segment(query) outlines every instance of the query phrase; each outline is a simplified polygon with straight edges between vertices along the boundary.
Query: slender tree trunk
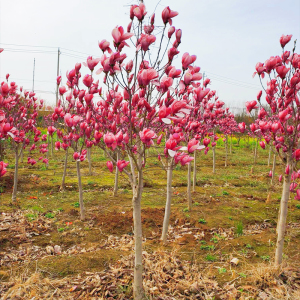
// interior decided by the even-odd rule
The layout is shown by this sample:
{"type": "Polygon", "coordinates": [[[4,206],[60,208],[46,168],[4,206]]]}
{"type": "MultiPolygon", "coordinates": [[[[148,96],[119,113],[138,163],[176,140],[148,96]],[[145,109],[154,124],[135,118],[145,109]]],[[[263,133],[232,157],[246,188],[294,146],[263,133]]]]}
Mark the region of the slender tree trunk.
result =
{"type": "Polygon", "coordinates": [[[167,237],[169,224],[171,209],[172,189],[172,180],[173,164],[173,160],[172,158],[168,165],[167,170],[167,196],[165,210],[163,225],[161,240],[165,243],[167,242],[167,237]]]}
{"type": "Polygon", "coordinates": [[[21,163],[23,163],[24,151],[24,147],[22,147],[21,152],[21,163]]]}
{"type": "Polygon", "coordinates": [[[196,180],[196,171],[197,173],[196,159],[197,155],[196,154],[197,150],[195,150],[194,153],[194,159],[193,174],[193,192],[195,192],[196,180]]]}
{"type": "Polygon", "coordinates": [[[14,179],[14,183],[12,197],[12,202],[14,205],[17,201],[16,197],[17,193],[18,179],[18,171],[19,157],[18,148],[16,145],[15,154],[15,166],[14,179]]]}
{"type": "Polygon", "coordinates": [[[48,146],[48,150],[46,156],[46,157],[48,160],[47,165],[46,163],[46,168],[48,168],[49,164],[49,158],[50,144],[50,137],[49,134],[47,140],[48,146]]]}
{"type": "Polygon", "coordinates": [[[134,273],[134,277],[133,292],[135,300],[141,300],[145,298],[143,284],[143,280],[142,276],[143,272],[142,257],[142,232],[141,209],[141,201],[143,189],[143,179],[142,168],[138,172],[138,182],[136,187],[133,191],[133,200],[132,198],[133,206],[133,214],[134,226],[135,248],[135,258],[134,273]]]}
{"type": "Polygon", "coordinates": [[[213,148],[212,146],[213,158],[213,174],[215,174],[215,169],[216,159],[215,150],[216,146],[214,146],[213,148]]]}
{"type": "Polygon", "coordinates": [[[230,137],[230,154],[232,154],[232,134],[230,137]]]}
{"type": "Polygon", "coordinates": [[[271,185],[273,185],[274,181],[275,172],[276,164],[276,156],[274,153],[273,160],[272,175],[271,181],[271,185]]]}
{"type": "Polygon", "coordinates": [[[78,181],[79,195],[80,214],[80,218],[81,220],[85,220],[85,212],[83,200],[83,194],[81,178],[80,163],[80,161],[76,161],[76,165],[78,181]]]}
{"type": "Polygon", "coordinates": [[[91,154],[91,148],[88,148],[87,150],[87,154],[89,169],[89,174],[91,177],[92,173],[92,169],[91,154]]]}
{"type": "Polygon", "coordinates": [[[51,139],[51,158],[53,158],[53,151],[54,147],[53,140],[54,139],[52,134],[51,139]]]}
{"type": "Polygon", "coordinates": [[[188,179],[187,186],[187,191],[188,205],[188,209],[191,210],[192,208],[191,190],[191,162],[189,162],[188,165],[188,176],[187,181],[188,179]]]}
{"type": "Polygon", "coordinates": [[[269,150],[268,163],[268,168],[270,166],[271,160],[271,151],[272,153],[271,149],[271,145],[269,145],[269,150]]]}
{"type": "Polygon", "coordinates": [[[65,152],[65,156],[64,167],[62,181],[61,187],[61,191],[65,191],[65,181],[67,168],[68,156],[68,147],[65,152]]]}
{"type": "MultiPolygon", "coordinates": [[[[277,228],[277,239],[275,257],[275,265],[280,265],[282,262],[283,251],[284,245],[284,241],[286,226],[287,215],[288,209],[288,203],[290,191],[291,175],[291,171],[288,175],[284,174],[284,181],[283,185],[281,201],[280,203],[279,218],[277,228]]],[[[289,165],[291,162],[291,155],[289,152],[288,163],[289,165]]],[[[290,169],[292,170],[293,169],[291,165],[290,164],[290,169]]]]}
{"type": "Polygon", "coordinates": [[[254,154],[254,164],[256,164],[257,160],[257,156],[258,144],[258,140],[256,139],[255,147],[254,154]]]}
{"type": "Polygon", "coordinates": [[[228,137],[226,134],[225,147],[225,167],[227,167],[228,152],[228,137]]]}
{"type": "MultiPolygon", "coordinates": [[[[114,186],[113,195],[116,196],[118,191],[118,186],[119,170],[117,166],[116,167],[115,177],[114,186]]],[[[116,161],[120,160],[119,159],[119,151],[117,150],[116,152],[117,156],[116,161]]]]}

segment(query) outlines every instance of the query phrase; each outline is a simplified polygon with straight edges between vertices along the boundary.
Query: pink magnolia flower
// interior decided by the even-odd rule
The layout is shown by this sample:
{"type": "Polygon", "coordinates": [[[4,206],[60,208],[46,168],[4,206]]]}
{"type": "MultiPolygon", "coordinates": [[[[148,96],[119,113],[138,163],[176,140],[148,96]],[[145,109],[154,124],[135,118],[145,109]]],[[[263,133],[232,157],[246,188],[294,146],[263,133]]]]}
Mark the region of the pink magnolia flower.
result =
{"type": "Polygon", "coordinates": [[[265,146],[266,146],[264,141],[260,141],[259,144],[263,150],[264,148],[265,150],[265,146]]]}
{"type": "Polygon", "coordinates": [[[55,133],[56,129],[54,126],[49,126],[48,129],[48,133],[52,138],[54,131],[55,133]]]}
{"type": "Polygon", "coordinates": [[[175,31],[175,27],[173,26],[171,26],[168,31],[168,38],[170,39],[171,38],[175,31]]]}
{"type": "Polygon", "coordinates": [[[292,37],[292,35],[282,35],[280,38],[280,43],[282,48],[284,48],[287,43],[289,43],[292,37]]]}
{"type": "Polygon", "coordinates": [[[290,191],[293,192],[294,192],[295,188],[299,185],[295,182],[292,182],[290,185],[290,191]]]}
{"type": "Polygon", "coordinates": [[[272,170],[270,170],[268,176],[271,177],[272,177],[272,170]]]}
{"type": "Polygon", "coordinates": [[[205,138],[204,140],[203,138],[203,143],[206,148],[210,143],[211,142],[210,138],[205,138]]]}
{"type": "Polygon", "coordinates": [[[188,147],[187,145],[188,151],[189,153],[193,153],[199,146],[199,141],[194,138],[192,139],[188,142],[188,147]]]}
{"type": "Polygon", "coordinates": [[[56,141],[55,144],[55,150],[59,150],[61,146],[61,143],[58,141],[56,141]]]}
{"type": "Polygon", "coordinates": [[[277,68],[276,66],[276,71],[281,79],[284,79],[286,75],[290,69],[285,67],[286,66],[278,66],[277,68]]]}
{"type": "Polygon", "coordinates": [[[300,200],[300,189],[297,189],[296,194],[294,199],[296,200],[300,200]]]}
{"type": "Polygon", "coordinates": [[[184,166],[191,162],[194,158],[189,156],[190,155],[182,155],[180,158],[180,162],[182,166],[184,166]]]}
{"type": "Polygon", "coordinates": [[[116,149],[117,145],[116,139],[114,135],[112,134],[114,133],[108,133],[104,135],[104,142],[107,146],[108,148],[112,148],[114,150],[116,149]]]}
{"type": "Polygon", "coordinates": [[[0,177],[4,176],[7,171],[6,166],[7,168],[8,164],[3,162],[4,161],[0,161],[0,177]]]}
{"type": "Polygon", "coordinates": [[[189,52],[188,54],[187,52],[183,54],[182,59],[182,66],[183,70],[185,70],[189,67],[188,66],[195,62],[196,58],[197,58],[196,55],[191,55],[190,57],[189,52]]]}
{"type": "Polygon", "coordinates": [[[0,48],[0,53],[1,53],[5,50],[3,48],[0,48]]]}
{"type": "Polygon", "coordinates": [[[257,109],[258,108],[257,103],[257,101],[255,100],[251,101],[247,101],[245,105],[246,105],[247,112],[250,113],[253,109],[257,109]]]}
{"type": "Polygon", "coordinates": [[[149,147],[154,144],[153,139],[156,139],[157,137],[157,136],[154,131],[150,129],[144,128],[142,132],[139,132],[140,137],[142,142],[145,144],[149,147]]]}
{"type": "Polygon", "coordinates": [[[279,182],[283,182],[282,181],[283,176],[281,174],[279,177],[279,182]]]}
{"type": "Polygon", "coordinates": [[[143,4],[145,3],[140,3],[139,6],[138,6],[133,9],[133,13],[136,18],[140,21],[142,21],[143,20],[145,15],[147,14],[145,5],[143,4]]]}
{"type": "Polygon", "coordinates": [[[111,55],[112,51],[110,47],[109,48],[110,44],[107,40],[103,39],[105,40],[102,40],[102,41],[98,43],[99,47],[103,52],[104,53],[106,51],[108,51],[109,55],[110,53],[111,55]]]}
{"type": "Polygon", "coordinates": [[[149,85],[150,81],[158,77],[159,76],[156,70],[152,69],[143,69],[138,76],[138,81],[140,86],[145,86],[149,85]]]}
{"type": "Polygon", "coordinates": [[[130,38],[135,34],[131,33],[125,33],[123,27],[121,26],[119,27],[117,27],[112,30],[112,34],[115,44],[118,45],[126,40],[130,38]]]}
{"type": "Polygon", "coordinates": [[[179,12],[173,11],[169,8],[169,6],[165,8],[162,12],[162,19],[164,24],[167,24],[169,22],[170,25],[172,25],[172,18],[177,16],[179,12]]]}
{"type": "Polygon", "coordinates": [[[122,160],[118,160],[117,165],[118,168],[121,173],[125,167],[129,164],[129,161],[122,160]]]}
{"type": "Polygon", "coordinates": [[[87,65],[90,70],[93,71],[95,67],[96,67],[100,60],[100,58],[97,58],[93,59],[92,56],[89,56],[87,59],[87,65]]]}
{"type": "Polygon", "coordinates": [[[107,161],[107,167],[112,174],[113,171],[113,163],[111,161],[107,161]]]}

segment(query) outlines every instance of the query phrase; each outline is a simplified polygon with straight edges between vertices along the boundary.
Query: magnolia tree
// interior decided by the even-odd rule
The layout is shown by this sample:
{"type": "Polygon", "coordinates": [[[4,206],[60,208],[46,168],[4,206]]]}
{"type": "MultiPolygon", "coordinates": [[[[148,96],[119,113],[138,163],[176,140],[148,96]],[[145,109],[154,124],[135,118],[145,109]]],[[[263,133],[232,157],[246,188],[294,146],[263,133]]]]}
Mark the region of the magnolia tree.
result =
{"type": "MultiPolygon", "coordinates": [[[[0,118],[2,119],[0,129],[1,138],[7,139],[11,141],[12,146],[15,156],[15,164],[14,183],[12,197],[12,202],[16,203],[16,198],[18,182],[18,170],[20,157],[24,148],[30,144],[30,139],[33,135],[35,141],[39,139],[38,135],[41,133],[35,129],[37,114],[37,109],[43,105],[43,101],[38,102],[34,92],[27,92],[22,93],[22,88],[19,89],[15,82],[8,83],[9,74],[6,76],[7,82],[1,82],[0,93],[0,118]]],[[[37,162],[32,158],[28,157],[27,163],[33,165],[37,162]]],[[[33,143],[29,150],[32,151],[37,147],[33,143]]]]}
{"type": "MultiPolygon", "coordinates": [[[[188,98],[181,94],[182,89],[185,94],[191,83],[199,78],[198,71],[191,67],[197,57],[185,53],[182,57],[181,70],[177,70],[173,65],[173,59],[179,52],[178,48],[181,42],[182,31],[172,26],[168,28],[168,24],[172,25],[172,18],[179,14],[166,7],[162,12],[162,26],[155,26],[155,15],[151,16],[146,23],[147,10],[143,2],[138,5],[132,5],[130,9],[130,22],[127,28],[127,33],[121,26],[112,29],[113,48],[107,40],[103,40],[98,44],[103,53],[101,59],[88,58],[86,64],[91,71],[100,63],[102,67],[95,73],[104,75],[104,88],[103,93],[98,87],[98,81],[95,82],[92,74],[84,75],[83,82],[89,89],[85,91],[84,102],[79,105],[86,116],[86,121],[81,120],[69,125],[70,129],[78,127],[82,122],[86,123],[91,120],[96,123],[92,143],[106,149],[125,152],[129,160],[115,159],[108,150],[107,153],[111,159],[107,164],[109,169],[113,171],[113,165],[117,166],[119,171],[125,173],[131,182],[133,193],[133,209],[135,248],[134,279],[133,287],[135,299],[144,299],[144,292],[142,278],[142,238],[141,201],[143,190],[143,171],[147,161],[147,148],[152,147],[162,132],[163,127],[170,125],[175,127],[175,122],[184,122],[186,115],[190,113],[191,106],[188,98]],[[181,73],[181,78],[188,72],[189,82],[183,86],[175,80],[181,73]],[[134,52],[123,53],[129,43],[133,44],[134,52]],[[92,99],[96,90],[101,98],[95,105],[92,99]],[[171,37],[175,36],[174,42],[170,45],[171,37]],[[165,94],[169,99],[168,105],[165,101],[165,94]],[[163,116],[158,113],[164,110],[163,116]],[[88,114],[92,110],[92,117],[88,114]],[[152,47],[155,42],[156,48],[152,47]]],[[[177,149],[171,149],[166,150],[171,159],[176,159],[183,154],[177,154],[177,149]]],[[[64,116],[65,122],[79,118],[70,114],[64,116]]],[[[83,154],[76,150],[80,158],[83,154]]],[[[75,106],[81,101],[75,100],[75,106]]],[[[71,89],[73,81],[69,80],[71,84],[71,89]]],[[[85,118],[81,114],[80,118],[85,118]]]]}
{"type": "Polygon", "coordinates": [[[266,110],[262,107],[261,92],[256,99],[247,104],[247,108],[250,112],[252,109],[261,108],[257,118],[256,128],[255,132],[260,133],[268,143],[269,139],[275,148],[282,163],[285,167],[285,172],[283,176],[283,185],[277,229],[277,238],[275,258],[275,264],[279,266],[282,262],[286,224],[288,209],[288,203],[290,192],[296,191],[295,199],[300,200],[300,189],[296,190],[297,184],[294,180],[297,178],[297,162],[300,158],[299,132],[300,128],[300,103],[299,99],[300,81],[300,55],[295,52],[295,44],[292,51],[285,50],[286,44],[290,42],[292,35],[282,36],[280,39],[280,43],[283,50],[281,56],[272,56],[263,63],[257,63],[254,75],[257,73],[261,82],[263,78],[267,75],[267,86],[262,85],[266,95],[265,99],[270,109],[266,110]]]}
{"type": "MultiPolygon", "coordinates": [[[[80,163],[86,159],[87,149],[93,146],[92,135],[96,123],[92,117],[92,112],[94,108],[94,103],[92,102],[93,94],[98,92],[98,84],[93,82],[91,75],[84,76],[83,81],[84,85],[89,88],[87,90],[79,88],[79,81],[81,77],[80,68],[81,70],[81,64],[77,63],[74,69],[67,73],[67,84],[69,88],[68,94],[65,86],[59,87],[60,98],[52,116],[52,119],[62,124],[64,128],[61,130],[57,130],[57,135],[60,141],[55,142],[55,147],[58,151],[61,147],[66,151],[69,147],[73,149],[73,158],[76,163],[77,178],[78,180],[79,195],[80,215],[81,220],[85,220],[85,212],[83,198],[83,190],[82,185],[80,163]],[[66,94],[65,98],[62,96],[66,94]]],[[[65,164],[63,178],[63,187],[65,178],[67,159],[67,150],[66,153],[65,164]]],[[[59,86],[61,78],[57,77],[57,82],[59,86]]],[[[53,133],[56,128],[52,128],[53,133]]]]}

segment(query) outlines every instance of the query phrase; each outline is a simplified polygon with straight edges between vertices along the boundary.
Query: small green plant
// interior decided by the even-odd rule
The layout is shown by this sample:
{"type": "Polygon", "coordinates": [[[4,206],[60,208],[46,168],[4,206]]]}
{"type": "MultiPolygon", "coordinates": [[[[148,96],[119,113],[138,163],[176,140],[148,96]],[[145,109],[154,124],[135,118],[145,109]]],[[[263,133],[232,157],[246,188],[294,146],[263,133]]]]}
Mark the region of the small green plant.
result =
{"type": "Polygon", "coordinates": [[[207,222],[205,219],[201,218],[197,221],[202,224],[206,224],[207,222]]]}
{"type": "Polygon", "coordinates": [[[176,169],[177,171],[181,169],[180,165],[176,165],[175,167],[175,171],[176,169]]]}
{"type": "Polygon", "coordinates": [[[190,215],[189,214],[185,214],[186,219],[187,218],[190,218],[190,215]]]}
{"type": "Polygon", "coordinates": [[[184,208],[183,211],[184,212],[189,212],[189,209],[188,208],[184,208]]]}
{"type": "Polygon", "coordinates": [[[225,268],[219,268],[218,270],[219,274],[223,274],[227,272],[227,269],[225,268]]]}
{"type": "Polygon", "coordinates": [[[243,235],[243,223],[242,222],[238,222],[236,225],[236,234],[239,236],[243,235]]]}
{"type": "Polygon", "coordinates": [[[204,245],[206,244],[206,241],[205,240],[201,240],[200,243],[204,245]]]}
{"type": "Polygon", "coordinates": [[[232,217],[228,217],[230,221],[231,220],[234,219],[232,217]]]}
{"type": "Polygon", "coordinates": [[[246,248],[251,249],[253,247],[249,244],[246,244],[246,248]]]}
{"type": "Polygon", "coordinates": [[[218,259],[214,256],[210,254],[208,254],[205,258],[206,262],[207,261],[213,262],[217,260],[218,259]]]}
{"type": "Polygon", "coordinates": [[[45,217],[50,218],[51,218],[51,219],[55,217],[55,214],[54,214],[50,212],[49,212],[45,214],[45,217]]]}
{"type": "Polygon", "coordinates": [[[200,248],[202,250],[211,250],[211,251],[215,250],[215,246],[213,245],[201,245],[200,248]]]}
{"type": "Polygon", "coordinates": [[[88,185],[92,185],[96,183],[95,182],[91,180],[89,180],[88,183],[88,185]]]}
{"type": "Polygon", "coordinates": [[[42,171],[46,171],[47,170],[47,166],[45,164],[41,166],[40,169],[42,171]]]}
{"type": "Polygon", "coordinates": [[[58,228],[58,232],[62,232],[66,229],[62,227],[60,228],[58,228]]]}
{"type": "Polygon", "coordinates": [[[74,202],[76,203],[72,204],[75,208],[79,208],[80,206],[79,202],[74,202]]]}
{"type": "Polygon", "coordinates": [[[33,214],[29,213],[24,216],[30,221],[32,221],[36,219],[36,214],[33,214]]]}
{"type": "Polygon", "coordinates": [[[128,189],[124,189],[123,192],[124,193],[129,193],[129,190],[128,189]]]}
{"type": "Polygon", "coordinates": [[[243,273],[239,273],[239,276],[243,278],[246,278],[247,276],[247,275],[243,273]]]}
{"type": "Polygon", "coordinates": [[[84,230],[89,231],[90,229],[88,226],[84,228],[84,230]]]}
{"type": "Polygon", "coordinates": [[[261,256],[261,259],[264,261],[270,261],[270,256],[266,255],[268,256],[261,256]]]}
{"type": "Polygon", "coordinates": [[[200,205],[197,201],[196,203],[195,201],[194,206],[199,206],[200,205]]]}
{"type": "Polygon", "coordinates": [[[63,208],[58,208],[57,210],[61,212],[65,211],[64,210],[63,208]]]}
{"type": "Polygon", "coordinates": [[[223,195],[229,195],[229,193],[227,191],[223,191],[223,195]]]}
{"type": "Polygon", "coordinates": [[[213,238],[212,237],[210,241],[212,241],[214,243],[218,243],[219,239],[218,241],[218,238],[214,237],[213,238]]]}

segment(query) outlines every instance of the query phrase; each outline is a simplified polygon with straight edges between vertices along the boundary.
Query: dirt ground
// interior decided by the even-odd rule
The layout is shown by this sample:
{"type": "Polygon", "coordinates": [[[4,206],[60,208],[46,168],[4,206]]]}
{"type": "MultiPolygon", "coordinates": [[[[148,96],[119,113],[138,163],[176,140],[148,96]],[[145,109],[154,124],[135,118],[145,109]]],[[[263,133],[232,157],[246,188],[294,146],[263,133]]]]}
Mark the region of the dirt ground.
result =
{"type": "MultiPolygon", "coordinates": [[[[224,167],[225,154],[223,145],[218,144],[216,174],[212,174],[212,153],[197,155],[197,186],[192,194],[193,206],[191,212],[187,208],[186,190],[187,167],[176,167],[173,176],[173,192],[171,221],[167,245],[160,242],[166,194],[166,173],[161,169],[154,152],[144,173],[145,186],[142,201],[142,214],[144,246],[144,284],[148,299],[300,299],[300,202],[290,197],[287,232],[285,242],[283,267],[279,269],[273,267],[276,238],[276,228],[281,191],[278,175],[282,173],[282,167],[278,160],[274,186],[270,185],[268,158],[268,151],[259,149],[257,163],[253,163],[253,146],[245,141],[238,146],[234,145],[227,168],[224,167]]],[[[20,167],[19,179],[18,206],[10,205],[13,181],[13,160],[9,161],[9,171],[0,181],[0,299],[132,299],[131,285],[133,276],[133,226],[130,185],[124,173],[120,175],[118,196],[114,197],[112,191],[115,176],[106,169],[106,159],[100,149],[92,149],[93,174],[89,177],[87,161],[82,164],[82,177],[87,218],[85,222],[79,221],[78,194],[75,164],[70,154],[65,192],[60,192],[63,162],[63,151],[55,152],[47,170],[39,164],[28,168],[26,155],[20,167]]]]}

